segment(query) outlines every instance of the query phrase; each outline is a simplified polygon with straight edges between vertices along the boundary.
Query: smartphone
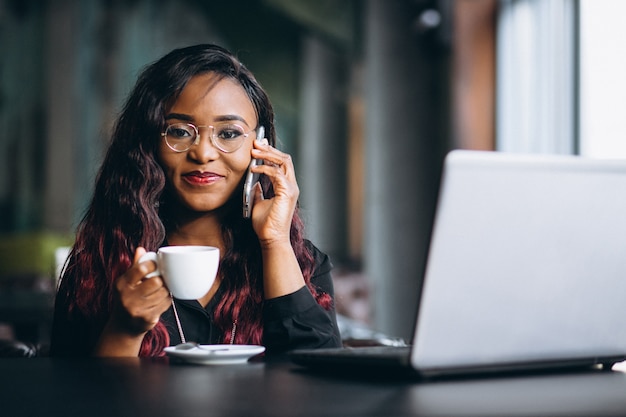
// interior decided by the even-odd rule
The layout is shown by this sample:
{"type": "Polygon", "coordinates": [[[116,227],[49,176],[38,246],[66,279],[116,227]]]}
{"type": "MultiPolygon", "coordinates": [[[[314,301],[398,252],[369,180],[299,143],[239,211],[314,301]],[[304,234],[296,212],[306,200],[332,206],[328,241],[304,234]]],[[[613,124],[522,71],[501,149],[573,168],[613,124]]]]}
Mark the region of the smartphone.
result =
{"type": "MultiPolygon", "coordinates": [[[[253,158],[248,168],[244,185],[243,190],[243,218],[250,218],[252,209],[253,201],[253,193],[254,185],[258,182],[259,178],[259,174],[251,172],[251,168],[255,166],[263,164],[262,160],[255,159],[253,158]]],[[[256,140],[260,141],[264,138],[265,134],[265,130],[263,126],[260,126],[257,132],[256,140]]]]}

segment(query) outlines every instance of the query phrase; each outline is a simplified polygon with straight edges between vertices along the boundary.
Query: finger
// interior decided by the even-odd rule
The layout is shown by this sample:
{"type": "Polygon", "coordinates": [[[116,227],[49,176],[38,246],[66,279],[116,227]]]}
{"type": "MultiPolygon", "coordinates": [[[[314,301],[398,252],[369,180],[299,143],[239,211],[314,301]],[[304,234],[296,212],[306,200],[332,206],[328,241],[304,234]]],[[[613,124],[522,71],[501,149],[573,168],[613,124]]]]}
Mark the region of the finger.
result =
{"type": "Polygon", "coordinates": [[[282,179],[286,179],[290,182],[295,180],[295,170],[288,168],[285,164],[281,165],[274,163],[268,163],[255,167],[254,171],[267,176],[271,179],[276,189],[277,183],[278,180],[279,184],[282,179]]]}
{"type": "Polygon", "coordinates": [[[146,249],[142,247],[138,247],[135,252],[134,259],[134,265],[137,265],[138,270],[141,275],[140,280],[146,279],[148,274],[156,271],[157,267],[156,263],[152,260],[140,262],[141,258],[147,253],[146,249]]]}
{"type": "Polygon", "coordinates": [[[282,154],[274,155],[274,159],[270,160],[270,165],[279,168],[285,172],[293,167],[292,161],[290,155],[280,153],[282,154]]]}
{"type": "Polygon", "coordinates": [[[170,308],[172,301],[170,297],[168,296],[160,302],[151,306],[149,312],[152,316],[152,319],[150,321],[150,328],[154,327],[159,321],[162,314],[170,308]]]}
{"type": "Polygon", "coordinates": [[[164,312],[169,309],[172,303],[172,300],[168,293],[167,297],[163,298],[160,303],[154,306],[155,311],[156,310],[158,317],[157,316],[157,321],[164,312]]]}
{"type": "Polygon", "coordinates": [[[281,156],[278,162],[275,162],[274,165],[278,172],[278,173],[283,174],[286,176],[292,176],[295,172],[292,161],[291,157],[286,154],[281,156]]]}
{"type": "Polygon", "coordinates": [[[164,291],[166,296],[170,293],[161,277],[156,276],[150,279],[145,279],[138,282],[135,286],[135,290],[139,292],[140,296],[147,298],[164,291]]]}
{"type": "Polygon", "coordinates": [[[253,187],[253,203],[256,203],[257,201],[261,201],[265,200],[262,188],[259,182],[257,182],[253,187]]]}
{"type": "Polygon", "coordinates": [[[145,262],[139,262],[140,259],[146,252],[145,248],[139,246],[134,253],[132,266],[119,278],[119,284],[133,287],[140,283],[145,277],[148,274],[156,269],[156,265],[153,261],[145,262]]]}
{"type": "Polygon", "coordinates": [[[153,279],[147,280],[135,287],[128,287],[121,295],[121,302],[125,310],[134,315],[141,315],[143,311],[147,311],[158,305],[162,305],[163,303],[167,303],[170,299],[169,291],[162,285],[158,286],[157,281],[161,281],[159,277],[153,279]]]}
{"type": "Polygon", "coordinates": [[[289,154],[282,152],[275,148],[270,145],[266,145],[261,143],[255,143],[255,148],[253,148],[252,153],[253,157],[259,159],[263,159],[266,165],[278,166],[288,168],[292,167],[292,162],[291,157],[289,154]]]}
{"type": "Polygon", "coordinates": [[[154,306],[161,305],[164,303],[169,303],[171,300],[171,296],[169,290],[163,286],[158,289],[152,293],[146,294],[142,297],[142,304],[152,309],[154,306]]]}
{"type": "Polygon", "coordinates": [[[127,314],[131,319],[134,324],[133,326],[144,331],[148,330],[156,325],[159,320],[161,315],[171,306],[171,298],[167,295],[161,298],[143,302],[138,304],[133,304],[125,306],[127,314]]]}
{"type": "Polygon", "coordinates": [[[270,146],[267,138],[262,138],[264,139],[253,141],[253,149],[257,148],[260,149],[265,149],[270,146]]]}

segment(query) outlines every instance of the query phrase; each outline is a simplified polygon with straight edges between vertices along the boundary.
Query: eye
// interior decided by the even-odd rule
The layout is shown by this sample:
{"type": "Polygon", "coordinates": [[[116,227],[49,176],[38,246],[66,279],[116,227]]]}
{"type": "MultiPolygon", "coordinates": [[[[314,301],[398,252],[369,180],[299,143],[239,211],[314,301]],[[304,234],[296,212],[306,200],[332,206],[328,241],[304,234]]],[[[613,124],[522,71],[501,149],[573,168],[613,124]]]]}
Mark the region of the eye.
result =
{"type": "Polygon", "coordinates": [[[191,126],[183,124],[176,124],[168,126],[168,127],[166,132],[168,136],[174,139],[189,139],[195,137],[195,131],[191,126]]]}
{"type": "Polygon", "coordinates": [[[241,126],[235,125],[225,125],[221,126],[216,126],[216,136],[221,140],[230,141],[238,139],[243,136],[245,136],[245,131],[241,126]]]}

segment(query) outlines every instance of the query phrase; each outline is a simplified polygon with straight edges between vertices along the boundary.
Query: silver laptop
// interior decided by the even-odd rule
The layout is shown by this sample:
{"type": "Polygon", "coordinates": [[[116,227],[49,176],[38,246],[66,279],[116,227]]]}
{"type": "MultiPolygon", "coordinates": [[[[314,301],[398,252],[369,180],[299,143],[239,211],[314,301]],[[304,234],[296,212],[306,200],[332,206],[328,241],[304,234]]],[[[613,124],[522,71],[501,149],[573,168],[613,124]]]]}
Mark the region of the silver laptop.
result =
{"type": "Polygon", "coordinates": [[[626,178],[626,161],[595,160],[572,156],[507,154],[496,152],[456,150],[446,157],[412,343],[410,347],[386,354],[369,352],[370,348],[302,350],[291,352],[292,361],[302,365],[322,367],[369,363],[385,366],[395,364],[425,376],[552,368],[601,364],[609,366],[626,358],[626,178]]]}

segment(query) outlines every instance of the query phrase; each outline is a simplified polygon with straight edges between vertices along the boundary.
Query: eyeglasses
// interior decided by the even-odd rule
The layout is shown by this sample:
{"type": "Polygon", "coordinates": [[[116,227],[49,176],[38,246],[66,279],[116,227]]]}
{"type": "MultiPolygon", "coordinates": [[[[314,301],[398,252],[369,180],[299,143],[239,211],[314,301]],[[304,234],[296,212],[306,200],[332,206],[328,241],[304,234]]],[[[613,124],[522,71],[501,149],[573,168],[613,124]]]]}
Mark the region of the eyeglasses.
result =
{"type": "Polygon", "coordinates": [[[163,136],[168,147],[175,152],[184,152],[190,149],[194,145],[198,144],[200,140],[199,128],[206,128],[211,130],[209,137],[213,146],[225,153],[230,153],[235,151],[241,147],[245,140],[254,129],[246,132],[242,126],[230,123],[224,123],[206,126],[196,126],[190,123],[176,123],[167,126],[165,131],[161,135],[163,136]]]}

